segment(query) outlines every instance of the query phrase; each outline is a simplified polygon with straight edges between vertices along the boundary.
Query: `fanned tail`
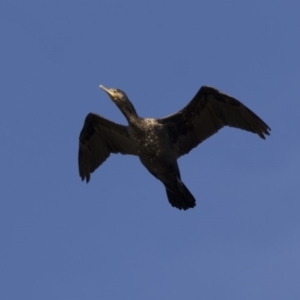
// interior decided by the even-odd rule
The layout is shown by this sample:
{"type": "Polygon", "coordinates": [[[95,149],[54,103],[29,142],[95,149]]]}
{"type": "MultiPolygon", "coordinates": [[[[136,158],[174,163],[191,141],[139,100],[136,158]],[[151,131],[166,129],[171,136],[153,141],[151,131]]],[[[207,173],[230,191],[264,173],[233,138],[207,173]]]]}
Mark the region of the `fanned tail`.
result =
{"type": "Polygon", "coordinates": [[[167,196],[169,201],[172,206],[177,208],[181,210],[187,210],[187,209],[195,207],[196,203],[196,201],[194,197],[184,184],[178,177],[177,180],[176,184],[169,186],[165,185],[166,189],[167,196]]]}

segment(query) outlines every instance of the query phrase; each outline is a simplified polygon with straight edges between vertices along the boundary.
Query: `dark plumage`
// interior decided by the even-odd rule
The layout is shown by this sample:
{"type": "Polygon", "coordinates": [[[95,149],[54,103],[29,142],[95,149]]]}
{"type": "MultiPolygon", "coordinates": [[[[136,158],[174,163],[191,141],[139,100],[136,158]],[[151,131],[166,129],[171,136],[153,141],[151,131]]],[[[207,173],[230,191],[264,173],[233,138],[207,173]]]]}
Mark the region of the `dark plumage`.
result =
{"type": "Polygon", "coordinates": [[[137,114],[134,107],[124,92],[114,88],[110,89],[100,86],[110,97],[127,119],[129,125],[125,126],[117,124],[93,113],[88,114],[79,138],[79,173],[82,180],[90,181],[90,174],[104,162],[111,153],[129,154],[138,156],[149,172],[163,183],[166,189],[168,199],[171,205],[179,209],[186,209],[194,207],[196,202],[194,197],[182,182],[177,162],[178,158],[187,153],[199,144],[225,126],[239,128],[257,134],[264,139],[269,133],[270,127],[249,109],[239,101],[211,87],[203,86],[186,107],[174,114],[160,119],[146,118],[140,118],[137,114]]]}

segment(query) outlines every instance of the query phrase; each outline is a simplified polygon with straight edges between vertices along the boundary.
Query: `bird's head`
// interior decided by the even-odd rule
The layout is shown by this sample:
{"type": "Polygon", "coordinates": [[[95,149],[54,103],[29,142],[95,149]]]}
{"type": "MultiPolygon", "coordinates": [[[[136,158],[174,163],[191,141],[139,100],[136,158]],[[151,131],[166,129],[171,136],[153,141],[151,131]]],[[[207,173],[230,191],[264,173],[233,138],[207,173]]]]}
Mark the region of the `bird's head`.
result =
{"type": "Polygon", "coordinates": [[[133,105],[128,98],[126,94],[122,91],[118,89],[114,88],[106,88],[106,87],[102,85],[98,86],[105,91],[121,111],[127,119],[129,122],[138,117],[135,109],[133,105]]]}
{"type": "Polygon", "coordinates": [[[128,98],[126,94],[122,91],[118,89],[114,88],[107,88],[104,86],[103,85],[99,85],[99,89],[100,88],[106,92],[112,100],[114,102],[117,104],[122,104],[120,103],[128,101],[128,98]]]}

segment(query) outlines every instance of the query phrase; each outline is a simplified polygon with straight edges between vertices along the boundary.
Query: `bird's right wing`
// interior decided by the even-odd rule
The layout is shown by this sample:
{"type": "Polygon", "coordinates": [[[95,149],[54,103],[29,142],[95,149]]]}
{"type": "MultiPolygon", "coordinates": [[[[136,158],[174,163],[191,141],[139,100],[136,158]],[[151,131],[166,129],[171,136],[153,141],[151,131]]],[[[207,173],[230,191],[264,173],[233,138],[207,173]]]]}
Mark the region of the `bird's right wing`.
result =
{"type": "Polygon", "coordinates": [[[79,137],[79,151],[78,155],[79,171],[81,179],[89,182],[91,173],[96,169],[109,157],[110,153],[116,153],[137,155],[136,150],[128,133],[127,127],[110,121],[98,115],[91,113],[89,113],[86,118],[79,137]]]}

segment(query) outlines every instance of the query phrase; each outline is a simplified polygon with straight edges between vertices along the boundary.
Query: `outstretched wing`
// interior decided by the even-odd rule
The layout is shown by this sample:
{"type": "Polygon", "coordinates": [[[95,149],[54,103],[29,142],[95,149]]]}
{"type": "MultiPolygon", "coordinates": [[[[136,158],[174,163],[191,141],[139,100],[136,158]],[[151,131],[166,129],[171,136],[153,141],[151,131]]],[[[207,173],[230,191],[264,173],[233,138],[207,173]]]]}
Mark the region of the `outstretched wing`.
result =
{"type": "Polygon", "coordinates": [[[211,87],[203,86],[197,93],[187,106],[175,114],[160,119],[161,123],[168,125],[169,133],[178,157],[186,154],[200,143],[214,134],[220,129],[225,126],[238,128],[258,134],[261,138],[265,139],[265,135],[269,135],[270,127],[254,113],[239,101],[232,97],[222,93],[211,87]]]}
{"type": "Polygon", "coordinates": [[[79,137],[79,151],[78,155],[79,171],[81,179],[89,182],[91,173],[96,169],[109,157],[110,153],[116,153],[136,155],[136,151],[128,132],[127,127],[110,121],[98,115],[91,113],[89,113],[86,118],[79,137]]]}

